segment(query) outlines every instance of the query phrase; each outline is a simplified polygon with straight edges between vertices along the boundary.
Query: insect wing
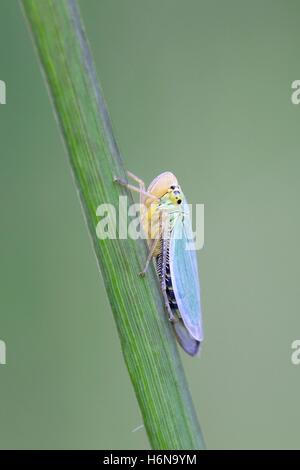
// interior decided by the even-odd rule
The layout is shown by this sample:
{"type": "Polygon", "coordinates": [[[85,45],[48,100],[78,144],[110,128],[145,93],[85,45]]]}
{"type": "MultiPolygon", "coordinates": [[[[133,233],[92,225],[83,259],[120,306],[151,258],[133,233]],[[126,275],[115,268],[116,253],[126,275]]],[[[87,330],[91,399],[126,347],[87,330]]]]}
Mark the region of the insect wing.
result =
{"type": "Polygon", "coordinates": [[[171,235],[170,246],[170,270],[174,293],[180,314],[183,322],[190,335],[196,340],[200,342],[203,340],[203,336],[202,319],[200,297],[200,288],[196,253],[193,240],[191,238],[192,230],[188,206],[186,202],[183,202],[184,218],[178,217],[171,235]]]}

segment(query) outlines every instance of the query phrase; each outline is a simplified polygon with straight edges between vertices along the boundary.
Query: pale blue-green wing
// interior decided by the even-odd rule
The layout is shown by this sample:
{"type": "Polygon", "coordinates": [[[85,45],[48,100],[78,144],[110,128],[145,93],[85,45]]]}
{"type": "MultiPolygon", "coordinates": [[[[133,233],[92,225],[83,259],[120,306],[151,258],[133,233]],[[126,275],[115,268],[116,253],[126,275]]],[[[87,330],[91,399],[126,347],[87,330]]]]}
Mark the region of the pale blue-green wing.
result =
{"type": "Polygon", "coordinates": [[[203,340],[203,333],[200,294],[200,287],[196,253],[193,240],[191,238],[192,230],[188,205],[184,202],[183,207],[184,215],[183,222],[181,217],[178,216],[171,234],[170,245],[170,270],[173,289],[177,305],[184,324],[190,335],[196,340],[200,342],[203,340]]]}

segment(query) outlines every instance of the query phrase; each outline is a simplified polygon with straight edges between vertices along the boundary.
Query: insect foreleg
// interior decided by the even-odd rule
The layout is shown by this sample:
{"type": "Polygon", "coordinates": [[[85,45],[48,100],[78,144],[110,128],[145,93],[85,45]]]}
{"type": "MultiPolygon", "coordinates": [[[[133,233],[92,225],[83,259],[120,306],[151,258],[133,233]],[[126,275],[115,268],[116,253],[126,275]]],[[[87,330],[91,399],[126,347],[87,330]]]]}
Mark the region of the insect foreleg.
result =
{"type": "Polygon", "coordinates": [[[129,177],[133,180],[137,182],[139,184],[139,188],[143,191],[146,191],[145,185],[144,181],[132,173],[128,171],[127,172],[128,177],[129,177]]]}
{"type": "Polygon", "coordinates": [[[123,186],[132,191],[140,193],[140,194],[145,196],[148,198],[152,199],[153,201],[157,201],[158,199],[157,197],[148,192],[144,190],[140,187],[137,187],[129,183],[125,180],[121,178],[117,177],[114,177],[114,182],[115,182],[123,186]]]}
{"type": "Polygon", "coordinates": [[[140,192],[140,204],[142,204],[142,197],[143,195],[146,191],[146,189],[144,181],[138,177],[134,174],[129,171],[127,171],[127,176],[133,180],[134,181],[138,183],[140,192]]]}

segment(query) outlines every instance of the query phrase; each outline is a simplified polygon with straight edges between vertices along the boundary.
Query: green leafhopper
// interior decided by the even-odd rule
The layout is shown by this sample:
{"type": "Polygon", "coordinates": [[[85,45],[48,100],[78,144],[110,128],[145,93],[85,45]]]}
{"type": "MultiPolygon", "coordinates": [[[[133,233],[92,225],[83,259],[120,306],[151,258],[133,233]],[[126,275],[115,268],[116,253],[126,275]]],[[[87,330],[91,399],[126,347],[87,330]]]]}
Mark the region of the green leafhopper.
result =
{"type": "Polygon", "coordinates": [[[155,178],[146,190],[144,182],[131,173],[127,174],[138,183],[139,187],[127,183],[120,179],[115,180],[131,189],[140,193],[140,201],[143,208],[142,221],[147,237],[149,249],[149,255],[144,269],[140,274],[145,275],[150,262],[153,258],[159,279],[166,308],[177,339],[182,348],[191,356],[196,355],[203,340],[203,333],[200,294],[200,288],[195,248],[190,238],[192,231],[188,204],[175,176],[170,172],[164,172],[155,178]]]}

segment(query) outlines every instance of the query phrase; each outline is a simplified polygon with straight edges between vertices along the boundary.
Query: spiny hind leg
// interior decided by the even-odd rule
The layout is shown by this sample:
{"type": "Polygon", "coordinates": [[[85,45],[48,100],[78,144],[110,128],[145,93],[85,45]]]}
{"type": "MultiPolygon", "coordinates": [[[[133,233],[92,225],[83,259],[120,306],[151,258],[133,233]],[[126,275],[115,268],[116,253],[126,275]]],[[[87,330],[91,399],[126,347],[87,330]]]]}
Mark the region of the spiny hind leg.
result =
{"type": "Polygon", "coordinates": [[[166,289],[166,284],[162,282],[161,285],[164,301],[165,305],[169,318],[169,319],[171,322],[175,322],[175,320],[176,320],[171,308],[169,302],[166,289]]]}
{"type": "Polygon", "coordinates": [[[175,321],[175,317],[170,306],[170,305],[167,293],[166,278],[166,258],[164,255],[165,248],[163,245],[163,253],[161,281],[161,287],[165,305],[169,318],[170,321],[173,322],[175,321]]]}
{"type": "Polygon", "coordinates": [[[168,240],[169,239],[162,238],[162,264],[161,283],[161,287],[166,307],[169,316],[169,320],[173,322],[175,319],[174,315],[170,306],[168,297],[167,292],[166,280],[167,262],[168,240]]]}

